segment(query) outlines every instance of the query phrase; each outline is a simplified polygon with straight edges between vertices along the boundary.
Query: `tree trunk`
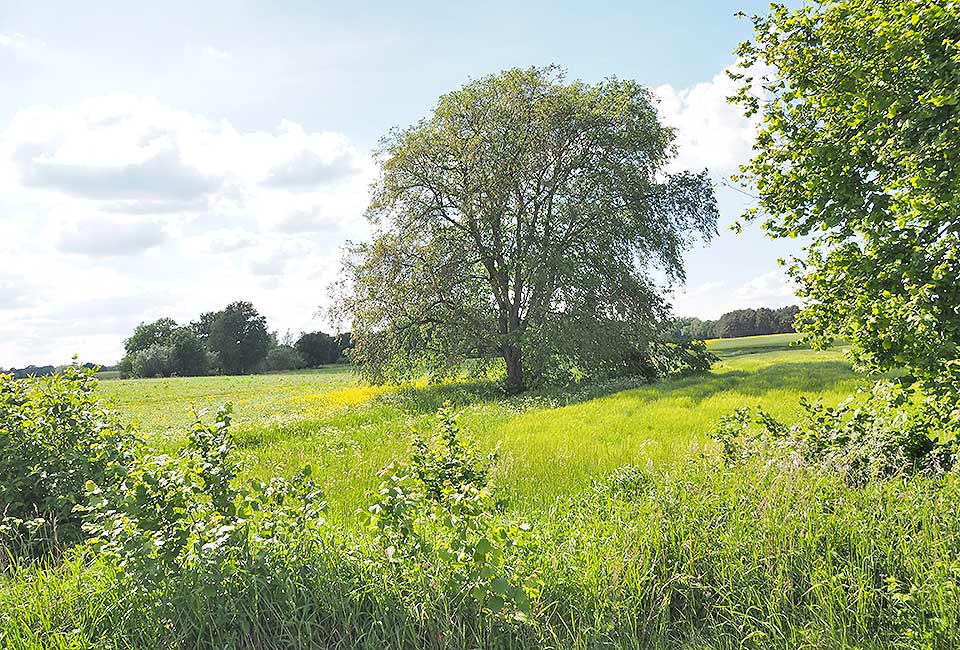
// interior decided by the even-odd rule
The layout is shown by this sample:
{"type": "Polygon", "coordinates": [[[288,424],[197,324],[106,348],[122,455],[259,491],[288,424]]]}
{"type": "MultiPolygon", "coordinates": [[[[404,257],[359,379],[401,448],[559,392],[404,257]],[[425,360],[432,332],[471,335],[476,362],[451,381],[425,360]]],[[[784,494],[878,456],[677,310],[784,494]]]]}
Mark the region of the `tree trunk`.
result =
{"type": "Polygon", "coordinates": [[[507,375],[506,386],[507,392],[512,394],[522,392],[524,389],[523,371],[520,348],[516,346],[508,345],[503,347],[503,357],[506,363],[507,375]]]}

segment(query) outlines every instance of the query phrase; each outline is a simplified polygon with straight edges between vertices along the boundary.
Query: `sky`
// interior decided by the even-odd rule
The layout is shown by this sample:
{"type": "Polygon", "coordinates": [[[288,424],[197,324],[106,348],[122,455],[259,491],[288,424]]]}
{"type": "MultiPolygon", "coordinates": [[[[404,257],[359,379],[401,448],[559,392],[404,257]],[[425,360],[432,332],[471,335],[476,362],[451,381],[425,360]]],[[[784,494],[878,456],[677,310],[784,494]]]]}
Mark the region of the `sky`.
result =
{"type": "Polygon", "coordinates": [[[481,76],[509,68],[555,63],[567,69],[569,78],[595,82],[609,76],[634,79],[654,90],[663,122],[677,128],[677,169],[710,170],[722,215],[716,239],[686,255],[687,282],[670,296],[677,314],[713,318],[730,309],[791,304],[796,298],[777,260],[799,253],[799,244],[768,240],[755,224],[737,236],[728,227],[754,199],[727,186],[730,175],[749,157],[755,126],[725,101],[734,88],[723,72],[735,62],[732,52],[751,27],[733,14],[764,12],[767,2],[714,0],[518,3],[260,1],[144,3],[0,0],[0,367],[65,363],[76,353],[85,361],[110,364],[123,354],[123,340],[138,323],[169,315],[183,324],[234,300],[250,300],[279,333],[331,329],[322,316],[343,243],[371,236],[363,214],[376,169],[371,153],[384,133],[428,116],[440,95],[481,76]]]}

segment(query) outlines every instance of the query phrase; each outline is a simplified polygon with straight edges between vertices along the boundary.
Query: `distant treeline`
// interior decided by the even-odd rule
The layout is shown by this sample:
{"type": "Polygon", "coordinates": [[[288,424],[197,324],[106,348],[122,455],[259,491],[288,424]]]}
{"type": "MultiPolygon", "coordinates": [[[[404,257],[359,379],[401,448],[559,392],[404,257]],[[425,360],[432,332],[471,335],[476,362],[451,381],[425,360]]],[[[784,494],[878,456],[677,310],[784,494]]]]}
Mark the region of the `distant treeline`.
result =
{"type": "Polygon", "coordinates": [[[282,337],[268,330],[266,319],[249,302],[239,301],[230,304],[222,310],[205,313],[188,325],[181,325],[171,318],[162,318],[152,323],[141,323],[124,343],[126,354],[117,366],[123,377],[199,376],[213,374],[235,375],[316,367],[346,361],[345,353],[351,346],[350,334],[330,335],[320,331],[303,333],[297,339],[289,332],[282,337]]]}
{"type": "MultiPolygon", "coordinates": [[[[8,374],[17,379],[21,379],[31,376],[44,376],[63,371],[67,366],[63,365],[56,366],[50,365],[37,366],[32,364],[22,368],[14,368],[4,369],[0,366],[0,374],[8,374]]],[[[87,362],[79,365],[89,369],[98,369],[102,371],[116,370],[116,366],[103,365],[87,362]]]]}
{"type": "Polygon", "coordinates": [[[793,322],[800,310],[796,304],[775,309],[764,308],[735,310],[724,314],[717,320],[704,320],[693,317],[675,318],[665,330],[665,337],[672,341],[686,341],[702,339],[727,338],[795,332],[793,322]]]}

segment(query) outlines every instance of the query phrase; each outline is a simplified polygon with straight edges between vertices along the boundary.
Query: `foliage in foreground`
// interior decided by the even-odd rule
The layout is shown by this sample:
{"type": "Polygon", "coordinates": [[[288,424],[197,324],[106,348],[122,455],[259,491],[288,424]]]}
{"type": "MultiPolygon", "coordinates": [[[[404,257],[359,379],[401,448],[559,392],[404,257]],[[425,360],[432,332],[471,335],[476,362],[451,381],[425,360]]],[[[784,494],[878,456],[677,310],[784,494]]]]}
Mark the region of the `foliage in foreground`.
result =
{"type": "Polygon", "coordinates": [[[957,439],[945,437],[944,425],[937,412],[929,408],[929,403],[917,398],[913,391],[896,381],[878,381],[862,400],[852,396],[834,408],[801,399],[803,414],[791,427],[779,421],[761,409],[740,409],[722,420],[712,435],[720,443],[725,460],[734,463],[755,459],[793,466],[809,466],[837,475],[856,485],[897,476],[919,474],[940,475],[953,467],[957,451],[957,439]]]}
{"type": "MultiPolygon", "coordinates": [[[[771,463],[749,457],[726,467],[709,454],[665,472],[623,467],[581,494],[563,497],[536,518],[535,528],[499,510],[500,496],[488,482],[493,458],[465,439],[447,410],[434,435],[416,440],[409,460],[389,467],[362,518],[367,528],[339,529],[323,523],[324,497],[306,470],[286,481],[238,483],[229,431],[229,411],[220,412],[214,424],[194,423],[186,447],[175,455],[133,454],[113,480],[87,486],[91,504],[85,510],[91,542],[68,553],[60,564],[33,563],[9,568],[0,585],[0,645],[27,648],[286,648],[299,647],[412,648],[515,647],[560,648],[954,648],[960,641],[960,482],[955,471],[865,472],[858,482],[822,463],[771,463]]],[[[896,432],[899,394],[871,396],[877,402],[863,418],[851,410],[833,418],[813,409],[809,437],[855,431],[896,432]]]]}
{"type": "Polygon", "coordinates": [[[362,535],[320,528],[325,533],[262,547],[234,573],[168,573],[152,586],[163,594],[162,602],[131,589],[122,569],[102,558],[90,563],[80,555],[54,569],[25,568],[15,582],[0,586],[0,641],[22,648],[110,647],[135,648],[281,648],[302,647],[401,648],[526,647],[547,648],[953,648],[960,642],[960,533],[960,485],[955,474],[871,482],[855,489],[838,477],[802,468],[787,471],[749,463],[727,469],[694,461],[670,473],[655,473],[633,468],[619,470],[583,494],[563,499],[540,517],[529,541],[531,552],[516,556],[517,575],[537,578],[528,616],[521,620],[493,615],[450,594],[447,584],[423,579],[436,559],[385,562],[380,545],[369,546],[362,535]]]}
{"type": "Polygon", "coordinates": [[[924,384],[924,391],[936,400],[944,420],[960,431],[960,282],[960,169],[960,4],[955,0],[818,0],[794,9],[775,3],[769,15],[754,17],[755,38],[738,49],[743,67],[764,73],[761,79],[745,78],[737,100],[748,114],[762,117],[752,160],[743,169],[743,181],[755,187],[760,201],[746,216],[771,215],[763,225],[773,237],[810,236],[813,241],[791,270],[806,305],[800,321],[802,332],[821,344],[840,337],[850,342],[855,360],[873,370],[905,369],[924,384]],[[766,92],[755,92],[760,81],[766,92]]]}
{"type": "MultiPolygon", "coordinates": [[[[129,460],[135,444],[134,432],[121,422],[117,413],[104,407],[94,395],[95,382],[92,370],[70,365],[60,373],[33,379],[14,379],[8,375],[0,375],[0,547],[11,549],[19,555],[35,555],[67,547],[81,539],[81,518],[73,509],[84,502],[84,484],[90,480],[105,483],[115,482],[129,460]]],[[[0,552],[0,569],[7,558],[0,552]]]]}

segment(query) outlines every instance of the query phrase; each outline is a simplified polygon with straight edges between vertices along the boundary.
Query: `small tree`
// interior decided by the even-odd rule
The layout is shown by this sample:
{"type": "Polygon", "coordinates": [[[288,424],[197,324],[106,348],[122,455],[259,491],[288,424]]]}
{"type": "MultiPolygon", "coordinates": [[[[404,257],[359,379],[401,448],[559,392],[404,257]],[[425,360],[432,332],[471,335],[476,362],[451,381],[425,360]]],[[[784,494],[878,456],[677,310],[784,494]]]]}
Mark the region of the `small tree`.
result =
{"type": "Polygon", "coordinates": [[[269,350],[266,357],[266,365],[269,370],[274,371],[285,371],[298,369],[306,367],[308,364],[301,355],[294,347],[287,345],[278,345],[269,350]]]}
{"type": "Polygon", "coordinates": [[[375,379],[458,369],[463,358],[499,356],[504,362],[511,391],[547,379],[559,362],[593,372],[621,368],[627,359],[646,357],[645,348],[669,309],[649,270],[654,268],[669,282],[683,279],[682,253],[693,240],[713,235],[718,211],[707,175],[664,171],[675,155],[673,130],[660,123],[651,92],[631,81],[609,79],[598,84],[566,83],[560,68],[512,69],[477,80],[442,97],[430,118],[385,137],[380,153],[381,171],[367,215],[380,228],[371,243],[353,246],[345,257],[340,307],[353,325],[353,358],[375,379]]]}
{"type": "Polygon", "coordinates": [[[184,376],[194,376],[206,374],[210,366],[209,355],[200,339],[192,328],[179,326],[172,318],[162,318],[157,321],[147,324],[141,323],[135,330],[132,336],[125,341],[126,355],[119,365],[122,373],[139,377],[184,376]]]}

